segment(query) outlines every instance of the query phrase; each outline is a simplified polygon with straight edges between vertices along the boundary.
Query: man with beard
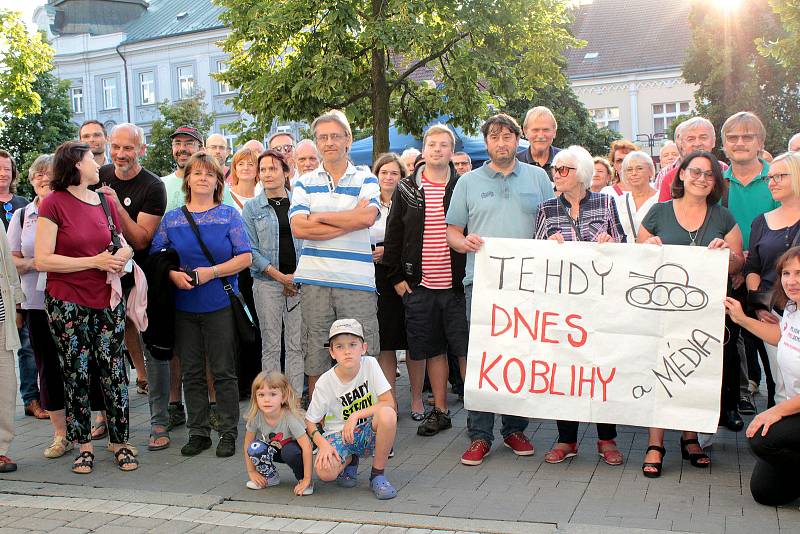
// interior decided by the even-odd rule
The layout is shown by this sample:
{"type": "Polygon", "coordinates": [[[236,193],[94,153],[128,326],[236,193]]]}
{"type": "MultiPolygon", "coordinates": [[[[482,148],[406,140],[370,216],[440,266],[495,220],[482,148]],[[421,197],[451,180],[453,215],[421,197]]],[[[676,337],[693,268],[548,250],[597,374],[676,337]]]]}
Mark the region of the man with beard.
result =
{"type": "MultiPolygon", "coordinates": [[[[456,251],[467,254],[466,273],[463,282],[466,298],[466,306],[468,321],[470,317],[475,254],[483,244],[482,237],[498,237],[532,239],[536,225],[536,213],[540,203],[554,196],[552,184],[547,173],[543,169],[520,162],[516,158],[521,130],[516,120],[504,113],[488,118],[481,127],[490,161],[461,177],[456,184],[446,216],[448,245],[456,251]],[[469,228],[469,234],[464,234],[465,228],[469,228]]],[[[466,465],[480,465],[491,448],[495,414],[469,410],[467,426],[471,443],[460,460],[466,465]]],[[[524,433],[528,423],[526,418],[502,414],[502,432],[504,443],[519,456],[534,455],[534,448],[524,433]]]]}
{"type": "Polygon", "coordinates": [[[89,145],[94,158],[98,165],[103,166],[109,162],[106,156],[107,140],[107,134],[105,126],[97,120],[91,119],[86,121],[80,126],[79,133],[80,140],[89,145]]]}
{"type": "Polygon", "coordinates": [[[529,110],[526,114],[522,127],[526,138],[529,142],[529,148],[520,150],[515,157],[521,161],[544,169],[552,182],[552,173],[551,169],[553,158],[561,149],[552,146],[553,141],[557,134],[557,122],[551,110],[544,106],[538,106],[529,110]]]}
{"type": "MultiPolygon", "coordinates": [[[[139,264],[146,258],[153,236],[164,214],[167,200],[164,185],[156,175],[141,166],[139,160],[145,153],[144,131],[131,123],[122,123],[113,128],[110,139],[111,164],[103,166],[99,171],[101,187],[97,191],[103,193],[110,203],[115,204],[121,233],[134,250],[134,260],[139,264]]],[[[169,371],[168,362],[154,359],[148,351],[144,351],[140,334],[131,321],[126,319],[125,328],[125,344],[137,370],[137,391],[141,394],[148,394],[151,408],[151,437],[149,447],[165,448],[170,443],[166,434],[167,416],[167,403],[169,387],[169,371]]],[[[123,290],[127,293],[133,286],[133,274],[122,277],[123,290]]]]}

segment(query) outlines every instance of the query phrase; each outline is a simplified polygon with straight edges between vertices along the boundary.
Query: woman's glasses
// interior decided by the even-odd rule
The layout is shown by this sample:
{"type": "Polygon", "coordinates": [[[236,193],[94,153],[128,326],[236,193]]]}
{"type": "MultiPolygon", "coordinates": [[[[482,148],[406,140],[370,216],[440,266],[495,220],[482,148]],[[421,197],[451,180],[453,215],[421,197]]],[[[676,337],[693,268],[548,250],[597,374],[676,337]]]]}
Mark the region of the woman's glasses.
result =
{"type": "Polygon", "coordinates": [[[553,169],[559,176],[564,177],[568,176],[570,171],[572,170],[576,170],[576,168],[572,167],[564,166],[561,166],[557,167],[553,167],[553,169]]]}

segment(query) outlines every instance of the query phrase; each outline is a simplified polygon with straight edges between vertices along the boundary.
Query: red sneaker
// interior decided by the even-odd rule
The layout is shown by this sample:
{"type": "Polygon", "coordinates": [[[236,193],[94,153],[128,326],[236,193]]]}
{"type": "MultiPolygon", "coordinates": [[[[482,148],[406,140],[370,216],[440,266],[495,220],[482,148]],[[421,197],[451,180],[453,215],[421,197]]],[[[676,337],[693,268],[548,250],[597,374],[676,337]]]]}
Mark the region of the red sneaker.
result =
{"type": "Polygon", "coordinates": [[[462,455],[461,460],[462,464],[469,465],[480,465],[484,459],[490,452],[491,448],[489,443],[485,440],[477,439],[472,442],[467,450],[462,455]]]}
{"type": "Polygon", "coordinates": [[[516,455],[523,456],[529,456],[533,455],[535,451],[533,446],[529,440],[524,434],[523,432],[515,432],[504,438],[504,445],[511,448],[516,455]]]}

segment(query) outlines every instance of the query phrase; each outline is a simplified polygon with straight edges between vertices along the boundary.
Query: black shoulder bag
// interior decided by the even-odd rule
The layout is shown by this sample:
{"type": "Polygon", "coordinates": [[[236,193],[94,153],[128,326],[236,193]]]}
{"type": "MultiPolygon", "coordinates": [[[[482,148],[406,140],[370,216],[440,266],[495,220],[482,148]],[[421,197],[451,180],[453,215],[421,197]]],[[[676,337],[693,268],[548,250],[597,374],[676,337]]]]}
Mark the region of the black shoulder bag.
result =
{"type": "MultiPolygon", "coordinates": [[[[241,295],[234,293],[232,285],[227,277],[219,277],[223,284],[223,288],[229,297],[234,317],[235,326],[238,337],[241,344],[254,344],[256,340],[256,329],[246,305],[241,295]]],[[[184,205],[181,209],[194,233],[205,256],[213,266],[216,262],[202,239],[196,223],[188,208],[184,205]]]]}
{"type": "Polygon", "coordinates": [[[108,228],[111,233],[111,243],[108,248],[108,251],[113,254],[122,247],[118,232],[117,231],[116,226],[110,213],[108,202],[104,194],[98,192],[98,195],[102,208],[107,219],[108,228]]]}

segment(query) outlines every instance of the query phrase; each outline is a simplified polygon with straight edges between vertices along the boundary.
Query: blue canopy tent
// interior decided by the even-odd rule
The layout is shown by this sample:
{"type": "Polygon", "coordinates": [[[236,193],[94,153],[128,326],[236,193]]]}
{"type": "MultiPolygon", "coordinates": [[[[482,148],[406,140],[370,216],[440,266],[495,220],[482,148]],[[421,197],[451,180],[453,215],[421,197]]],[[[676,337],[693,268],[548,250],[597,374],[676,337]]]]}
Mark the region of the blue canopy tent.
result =
{"type": "MultiPolygon", "coordinates": [[[[452,130],[456,138],[456,144],[455,151],[464,151],[472,158],[473,166],[477,167],[487,160],[488,156],[483,138],[480,134],[473,136],[467,135],[462,128],[446,125],[452,130]]],[[[400,133],[397,127],[393,125],[389,129],[389,138],[390,144],[389,151],[400,154],[407,148],[415,148],[422,150],[422,140],[411,135],[400,133]]],[[[350,152],[351,160],[358,165],[371,165],[372,159],[373,137],[371,136],[353,143],[350,152]]],[[[524,140],[520,140],[520,147],[527,147],[528,143],[524,140]]]]}

